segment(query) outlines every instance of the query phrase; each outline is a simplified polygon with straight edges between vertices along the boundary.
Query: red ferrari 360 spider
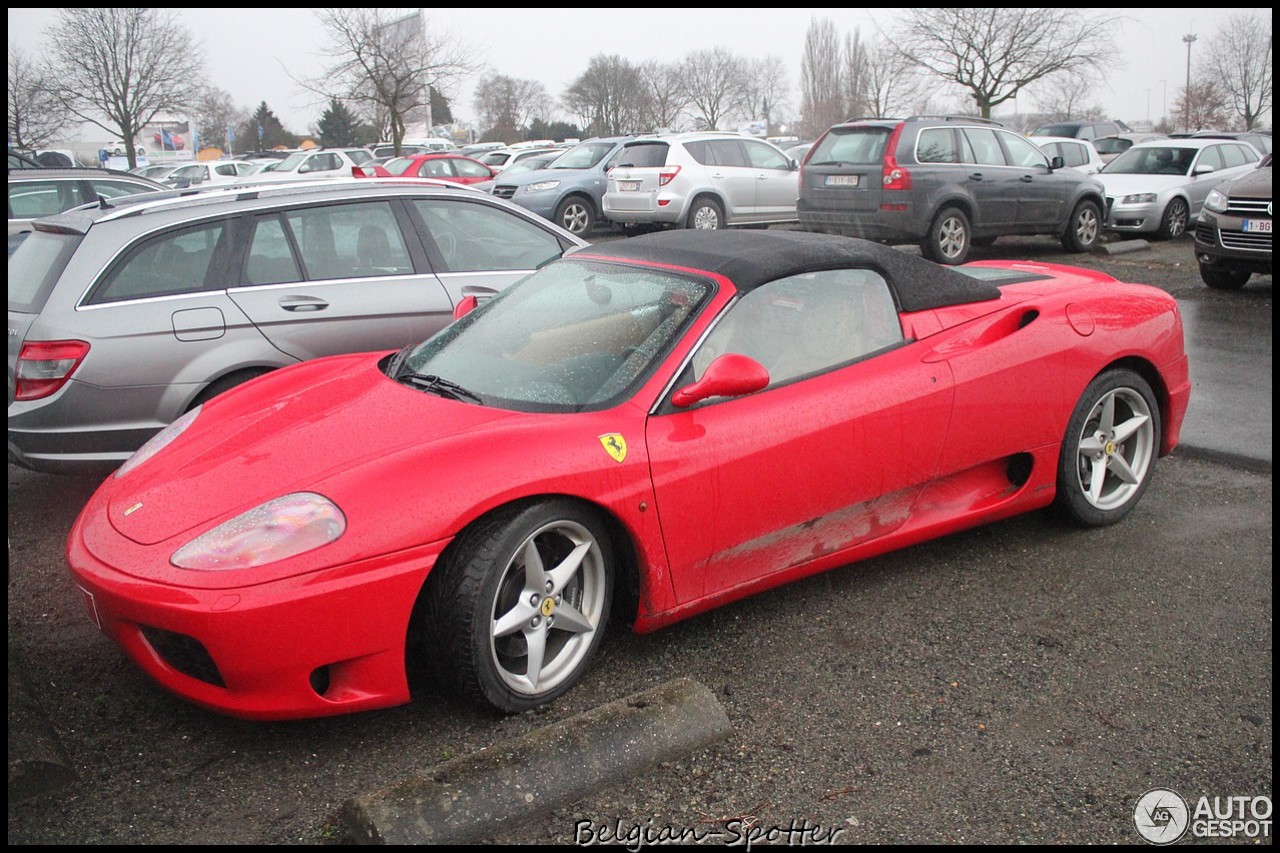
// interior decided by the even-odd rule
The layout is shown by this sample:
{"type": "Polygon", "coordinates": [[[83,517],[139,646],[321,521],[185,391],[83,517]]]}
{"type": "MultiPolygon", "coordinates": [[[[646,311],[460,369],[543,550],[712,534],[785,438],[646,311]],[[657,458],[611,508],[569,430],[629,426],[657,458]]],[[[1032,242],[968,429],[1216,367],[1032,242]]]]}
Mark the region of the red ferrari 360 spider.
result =
{"type": "Polygon", "coordinates": [[[275,719],[337,714],[409,702],[412,665],[428,659],[444,685],[513,713],[552,701],[584,674],[611,617],[642,633],[788,581],[993,520],[1049,506],[1075,524],[1105,526],[1129,514],[1148,486],[1156,460],[1176,447],[1190,389],[1180,313],[1168,293],[1083,269],[1022,262],[985,262],[950,269],[868,241],[796,232],[672,231],[584,248],[544,267],[421,344],[398,351],[322,358],[269,374],[209,401],[158,434],[98,489],[69,535],[68,560],[91,619],[165,688],[211,709],[246,718],[275,719]]]}

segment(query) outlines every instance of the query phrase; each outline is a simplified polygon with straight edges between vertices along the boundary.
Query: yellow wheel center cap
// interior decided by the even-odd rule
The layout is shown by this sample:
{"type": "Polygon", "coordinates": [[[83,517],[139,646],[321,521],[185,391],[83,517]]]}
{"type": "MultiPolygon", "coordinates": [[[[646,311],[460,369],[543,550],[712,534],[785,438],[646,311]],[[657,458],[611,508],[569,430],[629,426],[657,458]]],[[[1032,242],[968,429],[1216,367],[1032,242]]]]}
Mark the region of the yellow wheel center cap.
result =
{"type": "Polygon", "coordinates": [[[553,598],[547,596],[543,601],[540,607],[540,611],[544,617],[550,617],[553,613],[555,609],[555,603],[553,598]]]}
{"type": "Polygon", "coordinates": [[[1108,441],[1104,448],[1106,455],[1110,456],[1115,454],[1116,450],[1116,444],[1112,441],[1108,441]]]}

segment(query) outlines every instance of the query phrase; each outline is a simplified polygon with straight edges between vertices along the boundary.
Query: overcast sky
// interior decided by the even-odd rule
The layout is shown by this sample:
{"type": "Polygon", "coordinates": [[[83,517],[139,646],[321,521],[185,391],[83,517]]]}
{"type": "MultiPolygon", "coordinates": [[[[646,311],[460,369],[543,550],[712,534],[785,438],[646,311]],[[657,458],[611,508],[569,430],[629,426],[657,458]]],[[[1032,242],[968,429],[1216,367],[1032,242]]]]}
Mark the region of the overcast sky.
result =
{"type": "MultiPolygon", "coordinates": [[[[799,113],[798,82],[806,32],[814,19],[829,18],[842,36],[857,29],[864,40],[894,26],[896,9],[875,9],[770,7],[765,10],[653,7],[644,11],[585,8],[438,7],[427,10],[430,23],[471,48],[484,70],[542,83],[550,96],[559,98],[571,82],[585,71],[592,55],[620,55],[636,63],[653,59],[671,63],[698,49],[723,47],[744,58],[779,57],[794,90],[792,115],[799,113]]],[[[238,105],[251,110],[264,100],[290,131],[305,135],[326,106],[289,79],[315,77],[330,61],[322,52],[328,41],[312,10],[185,8],[178,15],[204,49],[210,85],[228,92],[238,105]]],[[[1179,10],[1134,10],[1135,18],[1118,23],[1116,71],[1086,102],[1103,104],[1109,115],[1127,121],[1157,120],[1171,109],[1187,77],[1187,48],[1182,36],[1196,33],[1191,55],[1193,65],[1227,16],[1251,12],[1270,17],[1263,7],[1179,10]]],[[[54,9],[8,9],[9,41],[31,58],[41,53],[44,30],[55,20],[54,9]]],[[[453,100],[454,118],[472,119],[475,115],[472,99],[473,78],[453,100]]],[[[1019,113],[1041,110],[1032,95],[1022,95],[1016,104],[1019,113]]],[[[1115,8],[1079,10],[1083,14],[1115,14],[1115,8]]]]}

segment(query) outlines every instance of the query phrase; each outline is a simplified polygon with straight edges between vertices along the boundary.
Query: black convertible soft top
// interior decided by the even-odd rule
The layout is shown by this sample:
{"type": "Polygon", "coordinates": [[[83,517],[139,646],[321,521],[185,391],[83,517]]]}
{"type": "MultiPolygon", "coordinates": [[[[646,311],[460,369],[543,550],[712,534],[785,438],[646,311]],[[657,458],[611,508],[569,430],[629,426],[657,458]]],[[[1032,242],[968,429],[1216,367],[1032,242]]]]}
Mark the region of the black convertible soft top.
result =
{"type": "Polygon", "coordinates": [[[594,245],[572,253],[573,258],[621,259],[678,266],[718,274],[730,279],[738,290],[746,291],[776,279],[800,273],[848,267],[878,269],[898,296],[900,310],[908,312],[1000,298],[999,288],[919,257],[875,242],[849,237],[783,230],[672,230],[594,245]]]}

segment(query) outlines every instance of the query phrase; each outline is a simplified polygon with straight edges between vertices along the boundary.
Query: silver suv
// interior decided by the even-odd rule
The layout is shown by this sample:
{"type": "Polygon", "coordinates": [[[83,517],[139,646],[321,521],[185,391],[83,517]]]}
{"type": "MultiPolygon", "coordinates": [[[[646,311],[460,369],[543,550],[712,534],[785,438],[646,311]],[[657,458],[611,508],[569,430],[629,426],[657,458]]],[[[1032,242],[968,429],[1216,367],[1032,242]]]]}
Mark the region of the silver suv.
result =
{"type": "Polygon", "coordinates": [[[208,398],[263,373],[318,356],[392,349],[424,340],[451,321],[455,306],[468,295],[484,299],[584,241],[515,205],[452,183],[390,178],[373,181],[349,178],[207,191],[80,208],[33,222],[34,230],[10,257],[8,297],[8,428],[10,461],[42,472],[91,473],[112,469],[160,429],[208,398]]]}
{"type": "Polygon", "coordinates": [[[607,218],[621,224],[653,224],[702,229],[712,229],[749,224],[762,225],[797,222],[797,164],[778,148],[763,140],[728,132],[698,132],[640,138],[626,144],[610,173],[602,207],[607,218]]]}

